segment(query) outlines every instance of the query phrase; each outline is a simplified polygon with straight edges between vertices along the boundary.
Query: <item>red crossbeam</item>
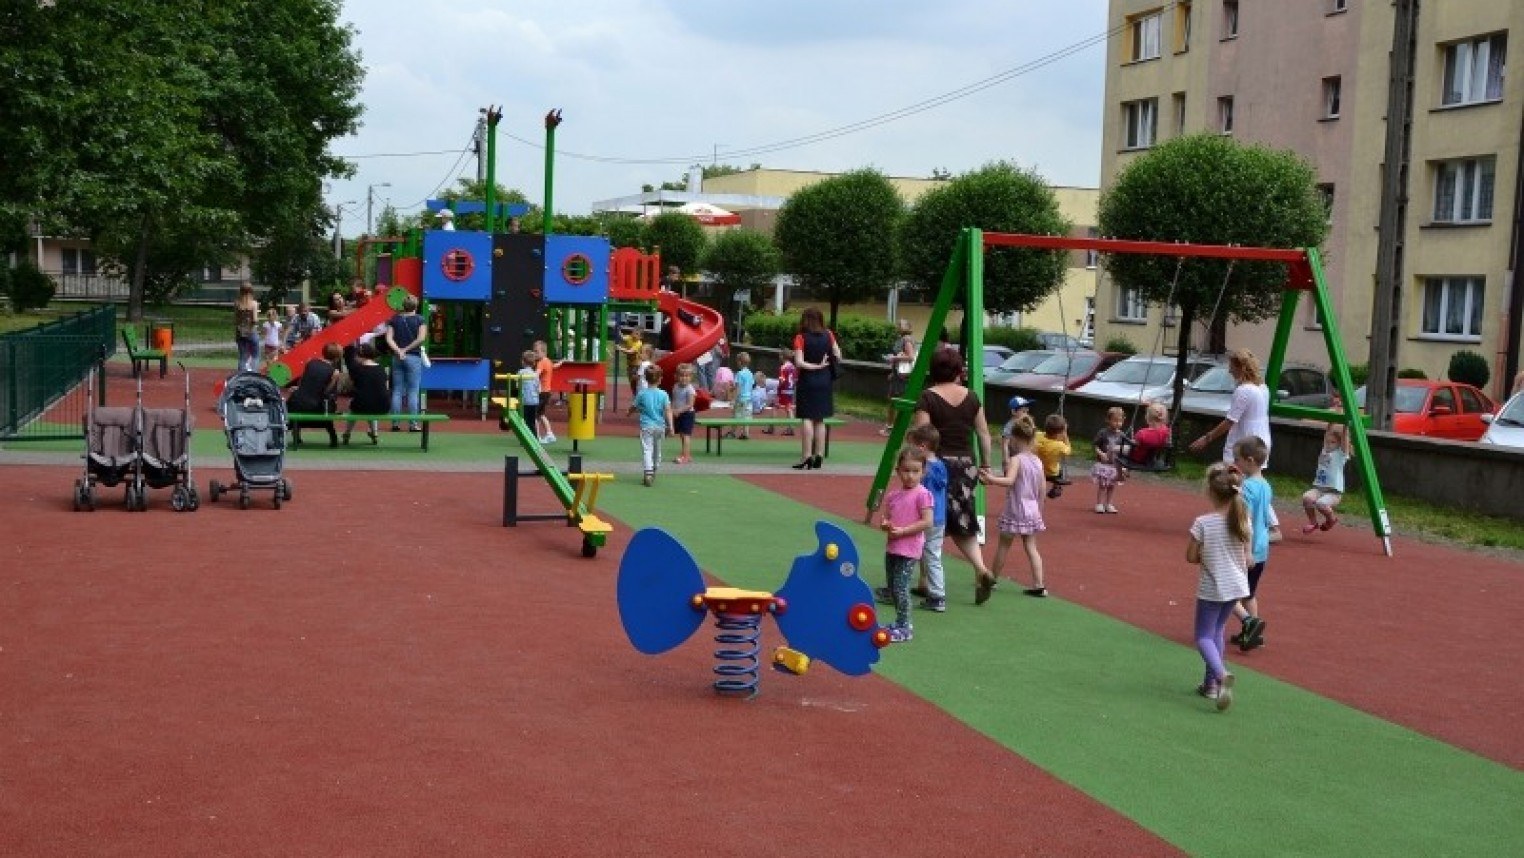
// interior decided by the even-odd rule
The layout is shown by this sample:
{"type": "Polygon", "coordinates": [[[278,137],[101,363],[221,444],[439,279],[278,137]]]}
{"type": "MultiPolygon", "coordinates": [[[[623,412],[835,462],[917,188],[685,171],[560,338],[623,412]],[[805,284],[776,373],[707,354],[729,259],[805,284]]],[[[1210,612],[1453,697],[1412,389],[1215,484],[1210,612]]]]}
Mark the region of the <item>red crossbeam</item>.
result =
{"type": "Polygon", "coordinates": [[[987,232],[982,234],[984,247],[1027,247],[1044,249],[1093,250],[1104,253],[1154,254],[1181,257],[1196,257],[1304,263],[1308,260],[1304,250],[1222,245],[1209,245],[1096,238],[1085,238],[987,232]]]}

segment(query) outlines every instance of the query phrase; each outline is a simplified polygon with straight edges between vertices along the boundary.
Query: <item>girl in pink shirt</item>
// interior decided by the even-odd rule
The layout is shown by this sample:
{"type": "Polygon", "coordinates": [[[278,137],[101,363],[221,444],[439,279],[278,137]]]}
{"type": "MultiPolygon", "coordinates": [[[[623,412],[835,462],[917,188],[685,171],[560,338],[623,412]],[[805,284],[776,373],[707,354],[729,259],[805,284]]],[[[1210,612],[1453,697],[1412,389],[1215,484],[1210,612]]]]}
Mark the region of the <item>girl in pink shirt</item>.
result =
{"type": "Polygon", "coordinates": [[[926,452],[918,447],[908,446],[899,450],[895,471],[899,485],[888,492],[883,507],[883,515],[880,526],[887,536],[885,564],[890,593],[896,610],[896,622],[888,629],[891,642],[907,642],[913,639],[913,628],[910,618],[910,595],[911,579],[924,547],[925,532],[933,526],[934,500],[929,490],[921,484],[926,465],[926,452]]]}

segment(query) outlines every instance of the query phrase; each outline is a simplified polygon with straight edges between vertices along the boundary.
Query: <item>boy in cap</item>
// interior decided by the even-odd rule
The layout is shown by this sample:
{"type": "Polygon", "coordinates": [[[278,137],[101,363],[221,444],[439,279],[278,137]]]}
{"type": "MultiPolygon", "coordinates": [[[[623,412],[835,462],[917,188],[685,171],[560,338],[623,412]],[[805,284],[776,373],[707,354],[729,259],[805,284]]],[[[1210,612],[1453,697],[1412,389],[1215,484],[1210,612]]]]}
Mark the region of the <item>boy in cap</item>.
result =
{"type": "Polygon", "coordinates": [[[1020,416],[1028,413],[1033,401],[1018,394],[1011,397],[1008,403],[1010,418],[1004,423],[1001,434],[1002,467],[1011,454],[1008,449],[1013,427],[1020,416]]]}

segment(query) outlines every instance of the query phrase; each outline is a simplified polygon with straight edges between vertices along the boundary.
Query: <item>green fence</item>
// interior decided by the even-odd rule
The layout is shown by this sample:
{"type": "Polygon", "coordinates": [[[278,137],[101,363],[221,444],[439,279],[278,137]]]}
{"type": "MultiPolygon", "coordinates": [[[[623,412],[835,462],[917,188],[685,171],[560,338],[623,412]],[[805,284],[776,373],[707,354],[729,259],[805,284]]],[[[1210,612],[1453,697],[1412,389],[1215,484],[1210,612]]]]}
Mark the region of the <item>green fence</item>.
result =
{"type": "Polygon", "coordinates": [[[110,306],[102,306],[29,329],[0,336],[0,440],[17,440],[82,437],[82,421],[86,407],[85,382],[92,367],[100,366],[116,349],[115,309],[110,306]]]}

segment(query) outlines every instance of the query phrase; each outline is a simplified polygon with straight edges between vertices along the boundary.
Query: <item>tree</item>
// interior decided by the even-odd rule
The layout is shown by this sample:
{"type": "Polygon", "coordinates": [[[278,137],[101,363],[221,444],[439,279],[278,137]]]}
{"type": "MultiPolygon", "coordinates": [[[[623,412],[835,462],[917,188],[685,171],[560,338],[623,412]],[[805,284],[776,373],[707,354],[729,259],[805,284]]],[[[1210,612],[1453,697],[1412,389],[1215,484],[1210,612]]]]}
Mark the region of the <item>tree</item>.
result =
{"type": "MultiPolygon", "coordinates": [[[[925,193],[912,208],[900,231],[900,250],[908,280],[936,294],[961,230],[971,227],[986,231],[1066,235],[1072,227],[1061,215],[1054,193],[1036,173],[1023,170],[1008,162],[996,162],[962,175],[925,193]]],[[[1062,285],[1069,264],[1064,252],[1008,248],[995,248],[984,255],[984,305],[989,312],[1025,312],[1034,309],[1052,291],[1062,285]]]]}
{"type": "Polygon", "coordinates": [[[338,0],[243,0],[189,5],[168,0],[71,0],[67,3],[11,3],[0,16],[0,73],[8,83],[0,91],[0,154],[0,223],[23,214],[53,231],[90,236],[102,258],[120,260],[131,272],[130,318],[140,318],[145,287],[161,253],[206,246],[247,250],[280,235],[297,235],[316,222],[331,225],[321,199],[323,178],[348,174],[350,166],[326,151],[329,141],[355,131],[362,69],[351,46],[352,30],[339,24],[338,0]]]}
{"type": "Polygon", "coordinates": [[[785,268],[799,285],[825,296],[829,303],[831,327],[836,327],[839,305],[884,294],[896,276],[896,233],[905,208],[896,190],[882,174],[869,168],[838,175],[793,193],[779,211],[774,234],[785,268]]]}
{"type": "Polygon", "coordinates": [[[749,290],[752,306],[759,306],[764,297],[766,288],[772,285],[779,270],[780,256],[770,239],[762,233],[746,229],[733,229],[720,234],[708,247],[700,263],[713,277],[718,290],[717,301],[722,312],[728,312],[738,291],[749,290]]]}
{"type": "MultiPolygon", "coordinates": [[[[1214,133],[1173,138],[1134,160],[1102,196],[1098,222],[1103,235],[1114,238],[1294,248],[1318,246],[1327,234],[1327,219],[1312,167],[1295,153],[1242,144],[1214,133]]],[[[1207,325],[1219,350],[1225,324],[1265,320],[1278,312],[1287,273],[1280,263],[1193,259],[1182,262],[1173,257],[1136,254],[1111,254],[1102,259],[1106,271],[1120,286],[1137,289],[1149,303],[1174,303],[1180,312],[1175,401],[1178,410],[1193,323],[1199,319],[1207,325]]]]}
{"type": "Polygon", "coordinates": [[[637,248],[642,247],[643,231],[643,226],[641,221],[633,217],[617,215],[611,215],[605,222],[604,232],[608,237],[612,246],[616,248],[622,248],[626,247],[637,248]]]}
{"type": "MultiPolygon", "coordinates": [[[[457,187],[441,192],[439,199],[447,201],[452,205],[462,201],[484,203],[486,198],[486,181],[463,177],[458,180],[457,187]]],[[[527,196],[520,190],[506,187],[499,183],[494,188],[495,202],[499,204],[530,204],[527,196]]],[[[486,218],[484,212],[463,214],[456,212],[454,219],[457,230],[485,230],[486,218]]],[[[529,205],[529,211],[520,218],[521,231],[539,233],[543,227],[543,211],[539,206],[529,205]]],[[[507,233],[509,225],[508,218],[500,217],[495,220],[494,231],[507,233]]],[[[429,228],[437,228],[437,224],[421,224],[429,228]]],[[[432,217],[431,213],[422,216],[432,217]]]]}
{"type": "Polygon", "coordinates": [[[686,272],[695,270],[707,244],[707,238],[701,226],[692,217],[674,212],[663,212],[648,220],[642,229],[642,242],[648,252],[660,251],[663,266],[676,265],[682,271],[686,272]]]}

